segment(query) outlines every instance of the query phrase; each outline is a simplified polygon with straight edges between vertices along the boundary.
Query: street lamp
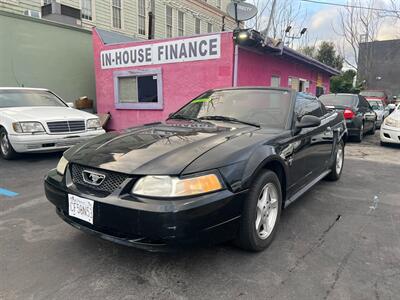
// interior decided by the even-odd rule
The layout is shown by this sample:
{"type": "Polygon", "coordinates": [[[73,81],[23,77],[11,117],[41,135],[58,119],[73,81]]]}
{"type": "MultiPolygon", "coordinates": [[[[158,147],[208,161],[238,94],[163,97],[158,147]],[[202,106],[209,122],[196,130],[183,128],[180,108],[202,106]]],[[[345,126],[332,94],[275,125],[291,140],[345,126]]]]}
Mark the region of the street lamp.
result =
{"type": "Polygon", "coordinates": [[[288,25],[285,31],[285,38],[287,38],[291,40],[287,42],[288,47],[291,44],[289,43],[293,43],[293,41],[299,39],[306,33],[307,29],[307,28],[303,27],[299,34],[300,35],[295,36],[295,35],[290,36],[288,35],[292,28],[292,26],[288,25]]]}

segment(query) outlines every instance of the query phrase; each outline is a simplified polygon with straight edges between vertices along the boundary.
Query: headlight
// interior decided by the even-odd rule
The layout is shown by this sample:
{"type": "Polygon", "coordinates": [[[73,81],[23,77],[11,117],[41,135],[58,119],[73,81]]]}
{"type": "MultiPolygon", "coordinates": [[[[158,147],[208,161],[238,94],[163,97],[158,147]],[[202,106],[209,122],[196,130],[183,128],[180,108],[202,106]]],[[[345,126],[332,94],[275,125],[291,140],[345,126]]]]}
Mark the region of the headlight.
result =
{"type": "Polygon", "coordinates": [[[91,119],[87,120],[87,129],[96,129],[101,127],[100,122],[98,118],[94,119],[91,119]]]}
{"type": "Polygon", "coordinates": [[[28,133],[43,132],[45,131],[43,125],[39,122],[18,122],[12,124],[13,126],[14,131],[18,133],[28,133]]]}
{"type": "Polygon", "coordinates": [[[400,128],[400,121],[394,119],[390,117],[387,117],[384,122],[385,125],[392,127],[396,127],[400,128]]]}
{"type": "Polygon", "coordinates": [[[196,195],[214,191],[221,190],[222,186],[218,178],[215,174],[210,174],[206,175],[203,175],[196,177],[180,179],[176,177],[164,176],[151,176],[141,177],[132,189],[132,193],[137,195],[161,197],[179,197],[196,195]]]}
{"type": "Polygon", "coordinates": [[[64,175],[68,162],[68,161],[63,155],[62,157],[58,163],[57,168],[57,173],[61,174],[59,175],[64,175]]]}

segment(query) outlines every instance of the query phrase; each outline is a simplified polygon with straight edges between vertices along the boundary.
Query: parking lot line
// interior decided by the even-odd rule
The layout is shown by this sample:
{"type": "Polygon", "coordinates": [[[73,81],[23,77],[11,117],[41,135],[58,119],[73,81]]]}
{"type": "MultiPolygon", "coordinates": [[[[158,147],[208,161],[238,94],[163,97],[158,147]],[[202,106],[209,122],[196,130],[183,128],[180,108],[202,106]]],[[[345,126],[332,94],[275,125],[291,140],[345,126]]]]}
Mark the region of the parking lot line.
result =
{"type": "Polygon", "coordinates": [[[0,188],[0,196],[14,197],[18,195],[18,193],[2,188],[0,188]]]}

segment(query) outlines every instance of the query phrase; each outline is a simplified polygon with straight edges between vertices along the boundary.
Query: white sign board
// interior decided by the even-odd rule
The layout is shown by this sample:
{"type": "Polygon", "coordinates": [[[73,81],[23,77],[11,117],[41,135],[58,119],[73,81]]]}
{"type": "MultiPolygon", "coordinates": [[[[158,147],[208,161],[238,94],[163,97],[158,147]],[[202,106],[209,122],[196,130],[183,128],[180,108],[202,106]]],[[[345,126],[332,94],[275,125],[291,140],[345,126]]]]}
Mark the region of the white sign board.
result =
{"type": "Polygon", "coordinates": [[[101,69],[119,68],[139,66],[171,63],[195,61],[215,59],[220,58],[221,48],[221,39],[219,33],[218,35],[214,35],[191,38],[177,40],[146,45],[137,46],[101,51],[101,69]]]}

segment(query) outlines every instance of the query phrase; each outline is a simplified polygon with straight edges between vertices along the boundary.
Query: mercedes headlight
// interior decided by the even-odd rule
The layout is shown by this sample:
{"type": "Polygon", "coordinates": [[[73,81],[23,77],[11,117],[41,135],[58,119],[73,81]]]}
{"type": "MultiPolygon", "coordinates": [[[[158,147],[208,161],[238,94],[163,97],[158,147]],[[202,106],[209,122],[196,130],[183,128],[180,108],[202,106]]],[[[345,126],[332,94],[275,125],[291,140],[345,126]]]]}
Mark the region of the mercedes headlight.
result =
{"type": "Polygon", "coordinates": [[[87,120],[87,129],[97,129],[101,127],[100,122],[98,118],[94,118],[96,119],[91,119],[87,120]]]}
{"type": "Polygon", "coordinates": [[[400,127],[400,121],[398,121],[390,117],[387,117],[384,122],[385,125],[392,127],[400,127]]]}
{"type": "Polygon", "coordinates": [[[64,175],[65,173],[66,168],[68,164],[68,160],[63,156],[62,157],[58,163],[57,168],[57,173],[61,175],[64,175]]]}
{"type": "Polygon", "coordinates": [[[133,194],[145,196],[164,197],[179,197],[190,196],[207,193],[220,190],[222,189],[222,185],[217,175],[213,174],[208,174],[206,175],[202,175],[195,177],[185,178],[181,179],[177,177],[163,176],[146,176],[139,179],[132,189],[133,194]]]}
{"type": "Polygon", "coordinates": [[[45,131],[43,125],[39,122],[17,122],[12,124],[13,126],[14,131],[18,133],[28,133],[43,132],[45,131]]]}

